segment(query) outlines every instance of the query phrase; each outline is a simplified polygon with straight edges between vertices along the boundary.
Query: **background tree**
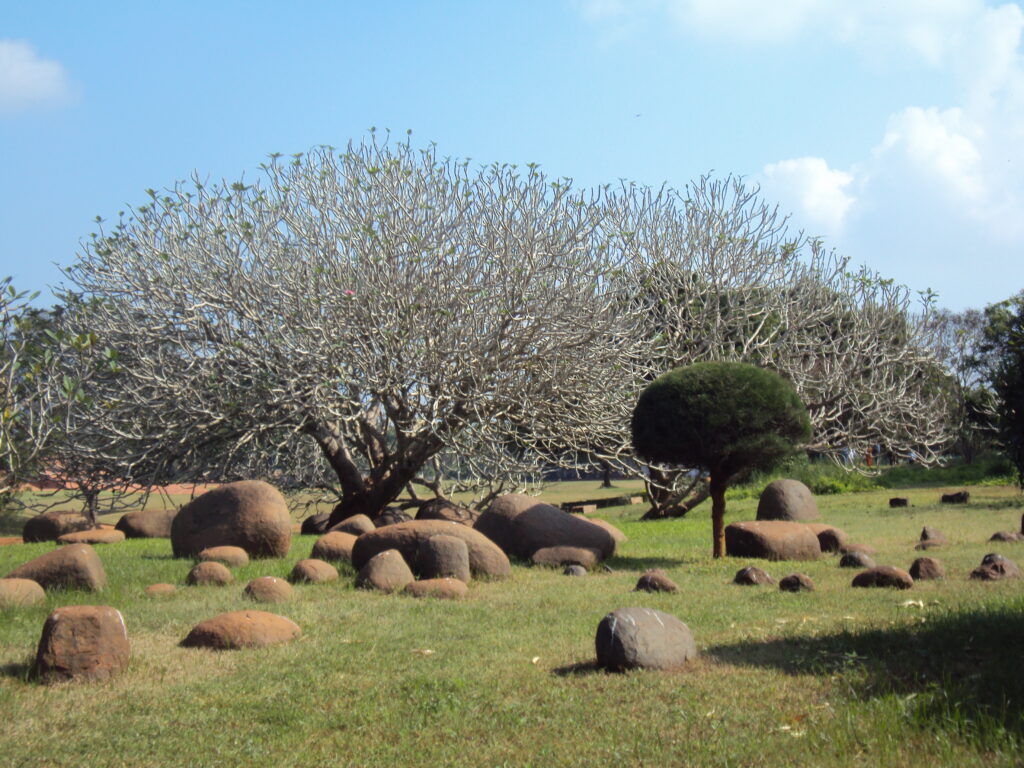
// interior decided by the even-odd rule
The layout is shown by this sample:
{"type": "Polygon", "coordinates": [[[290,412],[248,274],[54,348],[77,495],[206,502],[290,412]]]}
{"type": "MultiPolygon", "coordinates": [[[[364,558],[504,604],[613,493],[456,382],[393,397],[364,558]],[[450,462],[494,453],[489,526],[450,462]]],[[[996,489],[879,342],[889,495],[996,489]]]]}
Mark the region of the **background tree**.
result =
{"type": "Polygon", "coordinates": [[[638,399],[631,422],[632,440],[637,454],[648,461],[699,468],[710,473],[713,531],[713,555],[717,558],[725,555],[724,517],[725,513],[725,492],[729,484],[754,469],[770,469],[811,436],[811,427],[807,412],[793,388],[777,374],[742,362],[700,363],[670,371],[648,385],[638,399]]]}
{"type": "Polygon", "coordinates": [[[1024,490],[1024,291],[1005,301],[989,306],[985,309],[985,320],[984,339],[979,348],[978,361],[992,387],[997,403],[997,412],[999,439],[1018,472],[1018,483],[1024,490]]]}

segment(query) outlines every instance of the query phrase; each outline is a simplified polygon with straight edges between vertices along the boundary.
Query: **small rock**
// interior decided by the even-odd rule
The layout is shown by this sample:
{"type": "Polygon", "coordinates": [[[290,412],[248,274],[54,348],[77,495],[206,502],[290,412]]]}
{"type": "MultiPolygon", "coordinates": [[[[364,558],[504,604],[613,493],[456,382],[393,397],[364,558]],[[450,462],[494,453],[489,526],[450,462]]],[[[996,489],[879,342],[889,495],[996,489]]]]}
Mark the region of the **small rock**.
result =
{"type": "Polygon", "coordinates": [[[1020,578],[1021,572],[1018,566],[1012,561],[996,553],[989,553],[983,557],[981,565],[970,573],[970,579],[991,581],[1020,578]]]}
{"type": "Polygon", "coordinates": [[[660,592],[667,592],[671,593],[679,591],[676,583],[669,578],[666,572],[662,569],[649,569],[641,575],[633,591],[660,592]]]}
{"type": "Polygon", "coordinates": [[[420,542],[416,557],[416,563],[419,574],[424,579],[429,580],[447,577],[454,578],[466,584],[471,578],[468,546],[464,540],[453,536],[440,534],[420,542]]]}
{"type": "Polygon", "coordinates": [[[197,559],[202,562],[218,562],[230,567],[241,567],[249,564],[249,557],[246,551],[240,547],[225,545],[207,548],[199,552],[197,559]]]}
{"type": "Polygon", "coordinates": [[[577,577],[582,576],[586,576],[588,572],[587,569],[582,566],[576,564],[572,564],[565,567],[563,571],[563,575],[577,577]]]}
{"type": "Polygon", "coordinates": [[[127,668],[130,655],[130,647],[123,617],[116,609],[106,606],[75,605],[58,608],[49,615],[44,625],[32,672],[33,676],[45,682],[55,682],[67,680],[84,681],[101,681],[115,676],[127,668]]]}
{"type": "Polygon", "coordinates": [[[341,521],[328,529],[328,532],[340,532],[349,534],[356,537],[374,530],[377,526],[374,523],[368,516],[361,514],[357,514],[341,521]]]}
{"type": "Polygon", "coordinates": [[[654,609],[630,607],[618,609],[606,615],[598,625],[595,640],[598,666],[616,671],[641,668],[664,670],[678,668],[697,656],[696,644],[690,629],[676,617],[654,609]]]}
{"type": "Polygon", "coordinates": [[[321,536],[314,545],[311,553],[311,557],[331,562],[351,562],[353,549],[357,537],[353,534],[341,531],[332,531],[321,536]]]}
{"type": "Polygon", "coordinates": [[[846,533],[840,529],[828,525],[811,523],[807,526],[814,532],[818,539],[820,548],[823,553],[831,553],[838,552],[843,545],[847,542],[848,538],[846,533]]]}
{"type": "Polygon", "coordinates": [[[413,517],[406,511],[395,507],[390,507],[385,509],[382,513],[376,516],[372,521],[375,528],[380,528],[388,526],[412,521],[413,517]]]}
{"type": "Polygon", "coordinates": [[[419,507],[415,517],[416,520],[431,519],[447,520],[472,527],[476,520],[480,516],[480,512],[454,503],[445,499],[437,498],[428,501],[419,507]]]}
{"type": "Polygon", "coordinates": [[[919,541],[923,543],[929,543],[944,544],[948,543],[944,534],[936,528],[929,526],[925,526],[922,530],[919,541]]]}
{"type": "Polygon", "coordinates": [[[410,582],[403,590],[414,597],[431,597],[445,599],[461,599],[467,594],[468,588],[466,584],[458,579],[447,577],[441,577],[410,582]]]}
{"type": "Polygon", "coordinates": [[[913,586],[914,581],[910,574],[896,567],[883,565],[867,569],[857,574],[852,581],[852,587],[875,588],[885,588],[908,589],[913,586]]]}
{"type": "Polygon", "coordinates": [[[1013,531],[1001,531],[994,534],[990,537],[989,541],[994,542],[1018,542],[1024,540],[1024,534],[1013,531]]]}
{"type": "Polygon", "coordinates": [[[813,591],[815,587],[813,580],[805,574],[801,573],[794,573],[782,578],[779,582],[779,586],[780,590],[790,592],[813,591]]]}
{"type": "Polygon", "coordinates": [[[869,556],[862,552],[850,552],[843,555],[839,562],[839,567],[848,568],[872,568],[876,566],[875,561],[869,556]]]}
{"type": "Polygon", "coordinates": [[[201,622],[194,627],[181,643],[182,647],[202,647],[220,650],[228,650],[250,648],[261,648],[288,642],[302,635],[301,629],[289,619],[266,612],[253,610],[244,610],[224,613],[201,622]]]}
{"type": "Polygon", "coordinates": [[[904,508],[909,506],[909,499],[904,497],[891,497],[888,502],[890,508],[904,508]]]}
{"type": "Polygon", "coordinates": [[[126,537],[123,531],[106,529],[93,529],[89,530],[81,531],[63,534],[57,538],[57,542],[62,545],[73,544],[91,544],[89,545],[117,543],[124,541],[126,537]]]}
{"type": "Polygon", "coordinates": [[[19,607],[25,607],[42,604],[46,598],[45,589],[34,580],[21,578],[5,578],[0,580],[0,609],[5,609],[19,607]]]}
{"type": "Polygon", "coordinates": [[[544,547],[536,550],[530,558],[534,565],[557,567],[573,564],[581,565],[589,570],[595,566],[600,560],[600,552],[591,548],[560,545],[561,546],[544,547]]]}
{"type": "Polygon", "coordinates": [[[415,580],[411,570],[399,551],[394,549],[390,549],[378,553],[369,559],[359,572],[356,581],[356,586],[365,589],[376,589],[389,593],[402,590],[410,583],[415,580]]]}
{"type": "Polygon", "coordinates": [[[945,569],[939,560],[929,557],[919,557],[910,565],[909,574],[914,581],[941,579],[945,577],[945,569]]]}
{"type": "Polygon", "coordinates": [[[169,596],[177,591],[176,585],[165,583],[156,583],[149,586],[144,590],[144,594],[148,597],[153,598],[157,598],[169,596]]]}
{"type": "Polygon", "coordinates": [[[959,492],[948,494],[943,494],[940,499],[941,503],[948,504],[964,504],[968,503],[970,496],[968,491],[964,490],[959,492]]]}
{"type": "Polygon", "coordinates": [[[776,582],[767,572],[760,568],[755,566],[747,566],[737,571],[732,582],[738,585],[774,585],[776,582]]]}
{"type": "Polygon", "coordinates": [[[226,566],[218,562],[208,561],[198,563],[191,569],[186,578],[186,583],[195,586],[225,586],[232,583],[234,579],[230,571],[226,566]]]}
{"type": "Polygon", "coordinates": [[[300,526],[300,534],[305,535],[316,535],[326,533],[329,523],[330,513],[317,513],[304,518],[300,526]]]}
{"type": "Polygon", "coordinates": [[[270,603],[283,602],[291,599],[294,594],[293,588],[285,579],[269,576],[263,576],[252,579],[245,588],[243,593],[245,597],[258,602],[270,603]]]}
{"type": "Polygon", "coordinates": [[[292,583],[308,583],[312,584],[336,581],[339,577],[338,571],[328,562],[314,558],[297,561],[291,572],[289,579],[292,583]]]}

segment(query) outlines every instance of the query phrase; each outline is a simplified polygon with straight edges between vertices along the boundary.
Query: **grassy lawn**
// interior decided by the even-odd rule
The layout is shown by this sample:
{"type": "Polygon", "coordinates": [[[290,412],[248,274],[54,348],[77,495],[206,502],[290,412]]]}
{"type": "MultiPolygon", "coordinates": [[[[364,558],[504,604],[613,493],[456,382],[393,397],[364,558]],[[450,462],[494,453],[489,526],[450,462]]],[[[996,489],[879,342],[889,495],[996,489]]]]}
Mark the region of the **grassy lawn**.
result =
{"type": "MultiPolygon", "coordinates": [[[[240,596],[246,580],[259,575],[287,576],[294,562],[309,555],[315,537],[295,537],[288,559],[256,561],[235,571],[236,585],[225,588],[185,588],[165,600],[146,600],[141,590],[155,581],[182,584],[191,562],[172,559],[168,540],[134,540],[98,548],[111,582],[104,594],[51,593],[44,607],[0,612],[0,766],[420,766],[703,765],[971,766],[1020,765],[1024,735],[1024,581],[972,583],[966,575],[991,550],[1024,564],[1024,543],[988,544],[993,531],[1020,529],[1024,498],[1010,486],[973,486],[967,507],[939,506],[939,494],[960,486],[819,496],[823,519],[877,550],[876,562],[908,568],[922,525],[936,526],[951,542],[935,553],[950,574],[943,582],[922,582],[907,592],[850,589],[853,572],[838,568],[835,555],[812,563],[759,563],[777,578],[800,569],[817,582],[814,593],[786,594],[769,587],[737,587],[729,581],[746,560],[713,560],[707,504],[683,519],[640,523],[643,506],[600,510],[630,537],[604,571],[573,580],[554,570],[516,566],[508,582],[474,582],[464,602],[421,601],[354,590],[351,569],[334,585],[296,587],[295,601],[268,609],[297,621],[305,636],[290,645],[257,651],[216,653],[177,647],[192,625],[218,612],[254,607],[240,596]],[[43,686],[26,680],[42,625],[49,610],[71,603],[110,604],[124,613],[134,654],[127,674],[104,684],[43,686]],[[702,655],[681,672],[609,674],[593,669],[594,631],[605,612],[634,604],[674,613],[693,629],[702,655]],[[663,566],[681,589],[672,595],[631,592],[640,570],[663,566]],[[910,510],[888,510],[891,495],[909,497],[910,510]]],[[[51,548],[50,544],[0,546],[0,574],[51,548]]],[[[559,484],[548,496],[555,502],[596,497],[598,482],[559,484]]],[[[727,521],[753,519],[756,498],[732,498],[727,521]]],[[[618,481],[608,496],[635,491],[637,485],[618,481]]]]}

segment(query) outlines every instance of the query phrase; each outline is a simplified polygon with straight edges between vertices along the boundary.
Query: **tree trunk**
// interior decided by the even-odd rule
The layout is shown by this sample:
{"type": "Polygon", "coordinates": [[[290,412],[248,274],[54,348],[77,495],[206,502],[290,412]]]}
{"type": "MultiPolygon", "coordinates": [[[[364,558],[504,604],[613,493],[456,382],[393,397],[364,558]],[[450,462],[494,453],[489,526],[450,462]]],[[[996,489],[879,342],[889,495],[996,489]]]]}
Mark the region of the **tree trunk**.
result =
{"type": "Polygon", "coordinates": [[[724,524],[725,510],[725,492],[727,485],[727,479],[719,480],[720,474],[716,474],[710,480],[710,495],[712,499],[713,550],[713,558],[719,558],[725,556],[725,528],[724,524]]]}
{"type": "MultiPolygon", "coordinates": [[[[674,491],[649,482],[645,484],[651,506],[641,519],[646,520],[677,518],[682,517],[709,497],[710,493],[707,481],[698,475],[684,490],[674,491]]],[[[672,483],[671,473],[664,471],[651,469],[651,474],[653,479],[662,484],[672,483]]]]}
{"type": "Polygon", "coordinates": [[[99,492],[94,490],[87,490],[83,492],[85,502],[84,511],[84,516],[88,522],[91,528],[98,528],[97,516],[98,498],[99,492]]]}
{"type": "Polygon", "coordinates": [[[611,468],[607,461],[602,461],[602,488],[612,488],[613,486],[611,480],[611,468]]]}

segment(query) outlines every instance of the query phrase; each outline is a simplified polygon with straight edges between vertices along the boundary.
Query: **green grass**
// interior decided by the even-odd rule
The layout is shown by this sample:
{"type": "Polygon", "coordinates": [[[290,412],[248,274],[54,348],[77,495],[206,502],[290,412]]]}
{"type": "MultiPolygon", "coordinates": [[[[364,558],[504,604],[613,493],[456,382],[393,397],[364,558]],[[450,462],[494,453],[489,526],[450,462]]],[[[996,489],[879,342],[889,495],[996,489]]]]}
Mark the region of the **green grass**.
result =
{"type": "MultiPolygon", "coordinates": [[[[296,537],[288,557],[235,568],[236,585],[225,588],[185,588],[166,600],[146,600],[141,590],[158,580],[182,584],[191,562],[171,559],[169,541],[134,541],[98,548],[111,582],[105,593],[53,592],[43,607],[0,612],[0,766],[432,766],[693,765],[982,766],[1019,765],[1024,738],[1024,662],[1019,648],[1024,622],[1024,582],[969,582],[965,576],[991,550],[1024,562],[1024,544],[988,544],[995,530],[1019,529],[1024,499],[1010,487],[975,486],[968,507],[939,506],[940,487],[901,490],[913,506],[890,511],[886,489],[819,497],[824,519],[878,550],[876,561],[908,567],[923,524],[942,529],[951,543],[937,553],[950,575],[944,582],[920,583],[908,592],[850,589],[851,572],[837,567],[833,555],[811,563],[761,563],[776,578],[800,569],[816,581],[816,592],[796,595],[729,584],[745,560],[712,560],[707,505],[683,519],[638,523],[643,506],[601,511],[631,537],[609,563],[614,571],[572,580],[553,570],[516,566],[508,582],[474,582],[464,602],[425,601],[356,591],[348,569],[338,584],[298,587],[295,601],[269,608],[301,625],[305,635],[290,645],[256,651],[215,653],[177,647],[192,625],[221,611],[253,607],[240,596],[246,580],[259,575],[286,575],[295,561],[308,556],[315,537],[296,537]],[[104,684],[41,686],[26,677],[47,612],[69,603],[102,603],[123,610],[132,643],[133,658],[126,674],[104,684]],[[693,628],[701,653],[697,662],[680,672],[609,674],[593,669],[594,632],[604,613],[631,604],[672,612],[693,628]],[[641,569],[662,566],[681,587],[677,594],[632,593],[641,569]]],[[[0,546],[0,574],[51,548],[51,544],[0,546]]],[[[752,519],[757,498],[729,499],[728,520],[752,519]]],[[[557,501],[593,497],[595,483],[558,489],[557,501]]]]}

